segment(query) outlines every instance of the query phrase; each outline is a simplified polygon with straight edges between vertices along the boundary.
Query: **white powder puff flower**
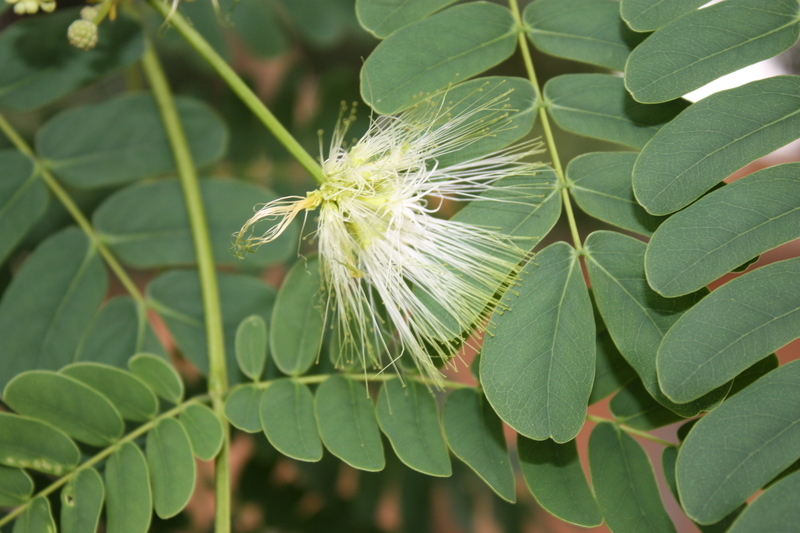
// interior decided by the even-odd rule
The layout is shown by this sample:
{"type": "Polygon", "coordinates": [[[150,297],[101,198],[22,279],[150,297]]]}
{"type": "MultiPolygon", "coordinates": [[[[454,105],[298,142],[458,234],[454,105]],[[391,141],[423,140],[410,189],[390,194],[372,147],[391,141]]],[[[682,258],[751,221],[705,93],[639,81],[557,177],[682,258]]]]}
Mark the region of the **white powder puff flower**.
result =
{"type": "Polygon", "coordinates": [[[360,360],[363,365],[385,366],[381,358],[385,354],[410,355],[421,372],[438,385],[442,378],[433,358],[450,359],[459,347],[455,340],[474,329],[484,329],[486,315],[498,302],[498,297],[528,250],[494,229],[441,219],[434,215],[445,200],[490,200],[481,194],[502,187],[501,178],[531,175],[531,187],[513,189],[521,201],[532,195],[537,165],[521,159],[540,150],[537,143],[530,142],[440,169],[437,160],[508,127],[505,94],[479,102],[453,117],[440,103],[426,102],[398,115],[374,117],[366,134],[350,147],[343,140],[354,114],[340,121],[332,138],[329,154],[322,166],[325,182],[305,197],[287,197],[265,204],[236,235],[236,247],[240,252],[275,239],[299,213],[319,208],[317,236],[327,310],[332,313],[343,361],[360,360]],[[261,236],[248,235],[252,225],[261,220],[279,221],[261,236]]]}

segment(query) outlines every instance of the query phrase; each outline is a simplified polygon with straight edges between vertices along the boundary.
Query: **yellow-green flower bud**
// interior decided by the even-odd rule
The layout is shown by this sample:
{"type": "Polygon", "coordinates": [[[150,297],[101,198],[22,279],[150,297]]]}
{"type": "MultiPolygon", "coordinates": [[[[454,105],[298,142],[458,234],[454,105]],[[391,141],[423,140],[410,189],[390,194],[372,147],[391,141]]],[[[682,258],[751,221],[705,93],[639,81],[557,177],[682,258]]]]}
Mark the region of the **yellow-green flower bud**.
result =
{"type": "Polygon", "coordinates": [[[80,15],[83,20],[90,21],[94,21],[99,11],[97,7],[91,6],[85,6],[80,10],[80,15]]]}
{"type": "Polygon", "coordinates": [[[81,19],[73,22],[68,28],[67,35],[70,43],[77,48],[84,50],[90,50],[96,45],[98,38],[98,27],[91,21],[81,19]]]}

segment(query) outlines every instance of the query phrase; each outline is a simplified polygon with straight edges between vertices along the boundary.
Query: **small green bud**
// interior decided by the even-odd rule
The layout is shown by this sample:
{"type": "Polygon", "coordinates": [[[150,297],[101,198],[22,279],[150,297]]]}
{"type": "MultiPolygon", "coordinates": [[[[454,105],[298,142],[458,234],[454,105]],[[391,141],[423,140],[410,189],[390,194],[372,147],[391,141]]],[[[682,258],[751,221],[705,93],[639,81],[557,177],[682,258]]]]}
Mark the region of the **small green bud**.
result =
{"type": "Polygon", "coordinates": [[[67,34],[70,44],[82,50],[90,50],[96,46],[98,38],[98,28],[92,21],[80,19],[73,22],[68,29],[67,34]]]}
{"type": "Polygon", "coordinates": [[[81,19],[88,21],[94,21],[99,11],[97,7],[91,6],[84,6],[80,12],[81,19]]]}
{"type": "Polygon", "coordinates": [[[54,11],[56,7],[56,3],[54,0],[50,0],[48,1],[41,1],[39,5],[39,6],[42,10],[43,11],[49,13],[54,11]]]}

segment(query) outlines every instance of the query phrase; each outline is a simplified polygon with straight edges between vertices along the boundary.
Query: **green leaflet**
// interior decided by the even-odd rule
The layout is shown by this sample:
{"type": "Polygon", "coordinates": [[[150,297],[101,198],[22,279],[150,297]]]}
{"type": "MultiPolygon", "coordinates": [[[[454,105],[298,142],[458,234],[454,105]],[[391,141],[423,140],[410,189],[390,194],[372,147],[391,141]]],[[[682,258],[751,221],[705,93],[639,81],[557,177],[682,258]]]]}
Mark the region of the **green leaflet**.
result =
{"type": "Polygon", "coordinates": [[[34,486],[32,478],[21,468],[2,466],[0,464],[0,506],[5,507],[15,507],[29,500],[33,492],[34,486]]]}
{"type": "Polygon", "coordinates": [[[38,172],[34,172],[33,164],[28,158],[15,150],[2,150],[0,154],[0,166],[3,170],[3,179],[0,183],[0,264],[2,264],[14,248],[43,214],[49,202],[47,189],[45,185],[39,178],[38,172]]]}
{"type": "Polygon", "coordinates": [[[677,321],[666,335],[658,351],[657,364],[660,385],[666,395],[676,401],[689,401],[728,381],[751,365],[800,335],[800,283],[800,257],[770,264],[740,277],[718,288],[677,321]]]}
{"type": "Polygon", "coordinates": [[[589,459],[593,486],[598,503],[606,523],[612,531],[626,531],[675,533],[675,528],[662,503],[652,466],[644,449],[631,437],[609,423],[600,423],[593,429],[589,443],[589,459]]]}
{"type": "Polygon", "coordinates": [[[488,154],[501,149],[520,139],[530,132],[537,115],[535,88],[526,78],[493,76],[480,78],[461,83],[431,98],[429,105],[435,109],[439,109],[440,120],[434,125],[434,130],[468,111],[473,113],[465,123],[487,127],[492,126],[492,135],[479,136],[474,141],[459,149],[438,158],[439,167],[443,168],[488,154]],[[473,110],[488,103],[498,100],[487,109],[480,111],[473,110]]]}
{"type": "Polygon", "coordinates": [[[186,431],[181,423],[171,418],[165,418],[148,432],[146,442],[146,457],[150,473],[154,508],[160,518],[169,518],[179,513],[187,504],[194,490],[196,475],[195,462],[190,441],[186,431]]]}
{"type": "Polygon", "coordinates": [[[183,381],[169,362],[160,357],[145,353],[140,353],[131,358],[128,362],[128,366],[131,372],[143,381],[160,397],[174,404],[180,403],[183,397],[184,391],[183,381]]]}
{"type": "Polygon", "coordinates": [[[596,152],[581,155],[571,160],[566,169],[567,179],[572,181],[570,191],[579,207],[588,214],[596,218],[642,235],[649,236],[663,223],[664,217],[656,217],[646,212],[637,202],[634,196],[632,185],[632,173],[638,154],[634,152],[596,152]]]}
{"type": "Polygon", "coordinates": [[[190,440],[193,452],[201,460],[208,461],[214,458],[219,452],[222,446],[224,437],[222,425],[212,410],[201,404],[187,406],[181,413],[179,420],[183,426],[190,440]]]}
{"type": "Polygon", "coordinates": [[[324,334],[325,317],[324,312],[324,300],[322,294],[319,263],[317,257],[306,260],[302,259],[296,262],[283,282],[276,298],[271,321],[270,351],[277,367],[285,374],[297,376],[307,372],[319,355],[324,334]]]}
{"type": "Polygon", "coordinates": [[[128,361],[135,353],[146,352],[166,358],[165,351],[147,318],[146,309],[141,308],[130,296],[118,296],[107,301],[98,311],[79,347],[75,360],[106,364],[121,368],[127,368],[128,361]]]}
{"type": "Polygon", "coordinates": [[[235,340],[235,352],[237,362],[242,373],[252,380],[258,381],[263,371],[267,356],[267,327],[263,318],[258,315],[250,315],[241,322],[237,328],[235,340]]]}
{"type": "Polygon", "coordinates": [[[655,30],[677,18],[705,4],[707,0],[621,0],[620,5],[621,16],[633,30],[641,32],[655,30]]]}
{"type": "Polygon", "coordinates": [[[656,369],[656,353],[665,334],[686,310],[696,304],[708,291],[703,290],[681,298],[669,299],[657,295],[647,284],[644,269],[645,243],[618,233],[603,231],[593,232],[586,240],[585,245],[587,251],[586,262],[598,308],[617,347],[642,380],[646,389],[658,402],[684,417],[694,416],[702,410],[709,408],[724,398],[727,388],[719,390],[691,404],[679,405],[671,401],[660,391],[656,369]]]}
{"type": "Polygon", "coordinates": [[[21,515],[16,519],[12,533],[56,533],[56,526],[52,515],[49,501],[46,497],[40,496],[33,500],[21,515]]]}
{"type": "Polygon", "coordinates": [[[123,434],[124,426],[122,418],[117,410],[105,396],[76,379],[50,371],[29,371],[17,376],[6,385],[3,395],[3,401],[11,408],[20,414],[45,421],[62,430],[75,439],[94,446],[106,446],[113,443],[123,434]]]}
{"type": "Polygon", "coordinates": [[[800,519],[800,508],[797,504],[797,495],[800,491],[800,472],[797,472],[770,487],[751,504],[744,511],[729,529],[730,533],[755,533],[759,531],[788,531],[797,526],[800,519]]]}
{"type": "Polygon", "coordinates": [[[116,368],[95,363],[77,363],[64,368],[59,372],[85,384],[104,395],[117,409],[123,418],[135,421],[146,421],[155,417],[158,412],[158,401],[155,394],[143,381],[132,374],[116,368]]]}
{"type": "MultiPolygon", "coordinates": [[[[45,123],[37,132],[36,149],[49,167],[68,185],[82,188],[103,187],[118,185],[175,170],[174,160],[158,108],[152,95],[129,93],[98,104],[71,108],[60,113],[45,123]]],[[[200,101],[178,96],[175,103],[186,134],[194,163],[199,166],[207,165],[221,158],[226,148],[228,133],[225,125],[209,106],[200,101]]],[[[158,207],[151,204],[145,204],[149,215],[158,214],[158,207]]]]}
{"type": "Polygon", "coordinates": [[[386,38],[398,29],[423,19],[442,8],[454,2],[454,0],[356,0],[356,13],[361,26],[378,38],[386,38]]]}
{"type": "Polygon", "coordinates": [[[262,428],[271,444],[283,454],[301,461],[318,461],[322,458],[323,450],[314,415],[314,397],[306,385],[287,379],[278,379],[270,384],[262,394],[259,411],[262,428]]]}
{"type": "MultiPolygon", "coordinates": [[[[193,264],[196,260],[189,223],[179,182],[171,179],[133,185],[119,191],[105,200],[93,215],[93,223],[122,261],[136,268],[147,268],[193,264]]],[[[201,193],[203,197],[215,261],[219,264],[234,265],[238,267],[260,267],[287,259],[297,246],[298,229],[296,224],[291,226],[278,239],[261,247],[241,261],[232,254],[232,236],[253,213],[253,206],[278,198],[271,191],[237,180],[209,179],[200,181],[201,193]]],[[[275,221],[255,224],[254,231],[260,234],[272,225],[275,221]]]]}
{"type": "Polygon", "coordinates": [[[514,504],[516,500],[514,477],[509,458],[501,420],[493,410],[484,396],[473,388],[467,388],[452,391],[448,396],[442,414],[443,426],[449,447],[455,455],[465,463],[503,499],[514,504]]]}
{"type": "Polygon", "coordinates": [[[250,433],[258,433],[262,428],[259,411],[263,391],[254,384],[248,384],[246,385],[240,385],[232,389],[225,403],[225,414],[229,421],[237,428],[250,433]]]}
{"type": "Polygon", "coordinates": [[[518,449],[521,469],[527,485],[539,504],[549,512],[565,521],[585,527],[594,527],[600,525],[603,520],[581,465],[575,440],[560,444],[551,440],[535,441],[518,436],[518,449]]]}
{"type": "Polygon", "coordinates": [[[365,385],[346,378],[340,375],[334,375],[325,380],[317,389],[314,403],[316,420],[322,442],[331,453],[355,468],[370,471],[381,471],[385,465],[383,447],[372,401],[368,397],[365,385]]]}
{"type": "Polygon", "coordinates": [[[151,522],[153,505],[148,465],[143,453],[134,443],[126,442],[119,447],[107,460],[105,469],[106,497],[106,533],[147,533],[151,522]]]}
{"type": "Polygon", "coordinates": [[[0,377],[0,388],[22,371],[38,368],[55,370],[73,361],[81,339],[105,294],[107,281],[105,268],[85,235],[76,228],[67,228],[44,241],[25,262],[13,278],[0,303],[0,377]]]}
{"type": "MultiPolygon", "coordinates": [[[[232,6],[230,16],[233,27],[237,35],[254,55],[265,58],[272,57],[285,52],[291,46],[279,14],[275,8],[274,4],[262,2],[238,2],[232,6]]],[[[219,27],[218,21],[214,20],[215,26],[219,27]]],[[[205,5],[205,8],[211,11],[210,6],[205,5]]]]}
{"type": "Polygon", "coordinates": [[[499,416],[520,434],[539,440],[550,438],[561,443],[573,439],[583,425],[594,374],[595,331],[591,304],[575,252],[567,243],[560,242],[549,246],[538,253],[534,264],[527,264],[520,276],[520,286],[515,288],[516,295],[507,292],[503,302],[509,311],[498,309],[491,318],[494,328],[484,341],[481,357],[480,380],[487,398],[499,416]]]}
{"type": "MultiPolygon", "coordinates": [[[[207,343],[203,314],[203,305],[197,272],[193,270],[174,270],[165,273],[152,280],[147,287],[147,296],[160,314],[183,354],[204,374],[208,374],[207,343]]],[[[236,330],[243,319],[256,313],[268,323],[275,297],[275,289],[255,277],[245,275],[218,273],[218,280],[223,322],[225,332],[228,378],[233,384],[241,380],[235,357],[235,336],[236,330]]]]}
{"type": "Polygon", "coordinates": [[[398,378],[387,381],[382,385],[377,402],[377,418],[383,432],[389,439],[395,452],[403,463],[417,471],[433,476],[446,477],[452,474],[450,460],[440,426],[435,399],[428,387],[409,379],[405,384],[398,378]]]}
{"type": "Polygon", "coordinates": [[[683,420],[682,416],[664,406],[651,396],[639,378],[630,382],[617,393],[611,400],[609,407],[614,416],[615,420],[628,426],[637,429],[647,431],[683,420]]]}
{"type": "Polygon", "coordinates": [[[794,361],[772,371],[704,417],[693,427],[682,446],[678,456],[676,473],[678,489],[684,509],[691,518],[702,524],[708,524],[720,520],[747,500],[750,496],[800,457],[800,372],[800,361],[794,361]],[[735,441],[735,446],[724,445],[735,441]]]}
{"type": "Polygon", "coordinates": [[[64,37],[70,24],[79,17],[79,8],[59,10],[46,16],[25,18],[10,26],[0,35],[0,63],[3,67],[0,77],[0,106],[17,110],[32,110],[54,101],[85,85],[134,62],[140,57],[144,49],[143,35],[140,27],[128,17],[122,16],[104,26],[96,47],[88,51],[65,45],[64,37]]]}
{"type": "Polygon", "coordinates": [[[85,468],[75,475],[60,492],[61,503],[60,528],[61,533],[96,533],[105,495],[103,480],[97,470],[93,468],[85,468]]]}
{"type": "Polygon", "coordinates": [[[800,130],[800,76],[777,76],[752,82],[743,86],[714,94],[694,104],[673,121],[665,126],[642,151],[634,167],[633,186],[637,200],[651,214],[664,215],[684,207],[738,169],[796,139],[800,130]]]}
{"type": "Polygon", "coordinates": [[[631,31],[620,16],[620,6],[618,0],[539,0],[527,5],[522,18],[528,26],[528,35],[539,50],[550,54],[621,71],[625,70],[625,63],[631,50],[637,46],[647,35],[631,31]]]}
{"type": "Polygon", "coordinates": [[[620,353],[608,331],[597,332],[596,341],[596,367],[594,381],[591,394],[588,403],[590,405],[603,399],[621,388],[637,376],[635,371],[620,353]]]}
{"type": "Polygon", "coordinates": [[[671,217],[655,232],[646,252],[645,265],[649,284],[658,292],[666,296],[676,296],[697,290],[731,270],[764,252],[800,236],[800,163],[790,163],[771,167],[749,175],[705,196],[687,208],[671,217]]]}
{"type": "Polygon", "coordinates": [[[689,102],[679,99],[656,105],[641,104],[633,100],[624,87],[623,80],[615,76],[603,74],[566,74],[550,79],[544,87],[544,98],[550,113],[555,121],[563,128],[581,135],[610,141],[640,149],[666,124],[688,106],[689,102]]]}
{"type": "Polygon", "coordinates": [[[485,2],[475,2],[454,7],[398,30],[378,45],[365,62],[361,72],[361,94],[364,100],[378,112],[386,114],[400,111],[449,86],[476,75],[499,63],[511,55],[515,49],[516,38],[512,14],[507,8],[485,2]]]}
{"type": "Polygon", "coordinates": [[[800,34],[799,4],[794,0],[729,0],[725,3],[694,11],[665,25],[632,52],[626,66],[625,85],[637,101],[652,103],[668,101],[690,92],[721,76],[779,54],[794,44],[800,34]]]}
{"type": "Polygon", "coordinates": [[[80,452],[77,446],[65,433],[49,424],[36,420],[8,413],[0,412],[0,461],[7,466],[30,469],[58,476],[62,475],[76,467],[80,460],[80,452]]]}

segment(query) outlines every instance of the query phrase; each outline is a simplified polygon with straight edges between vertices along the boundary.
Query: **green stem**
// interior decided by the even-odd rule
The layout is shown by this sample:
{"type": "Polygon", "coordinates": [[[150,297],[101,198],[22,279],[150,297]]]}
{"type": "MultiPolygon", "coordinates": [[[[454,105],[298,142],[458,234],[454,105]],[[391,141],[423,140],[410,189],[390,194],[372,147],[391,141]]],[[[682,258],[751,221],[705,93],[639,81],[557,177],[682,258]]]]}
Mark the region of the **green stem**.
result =
{"type": "Polygon", "coordinates": [[[582,245],[568,191],[568,184],[560,160],[550,124],[545,103],[536,76],[524,28],[525,28],[516,0],[509,0],[509,5],[516,22],[518,30],[518,39],[527,73],[536,93],[539,109],[539,116],[544,132],[547,145],[553,160],[553,166],[560,184],[562,198],[574,245],[576,250],[582,250],[582,245]]]}
{"type": "Polygon", "coordinates": [[[208,43],[186,20],[178,11],[170,15],[170,3],[162,0],[149,0],[150,5],[166,18],[169,16],[169,22],[223,79],[242,101],[285,147],[289,152],[315,179],[321,185],[325,180],[320,165],[299,143],[277,119],[229,65],[214,50],[208,43]]]}
{"type": "Polygon", "coordinates": [[[228,382],[221,306],[212,248],[199,182],[189,147],[167,79],[151,42],[148,39],[142,61],[143,67],[161,114],[163,123],[171,146],[183,192],[194,244],[201,289],[207,338],[209,366],[209,390],[214,410],[223,426],[225,436],[222,449],[215,461],[216,512],[215,517],[215,533],[226,533],[230,532],[231,490],[229,444],[229,434],[227,420],[224,415],[224,397],[228,388],[228,382]]]}
{"type": "Polygon", "coordinates": [[[110,446],[78,466],[75,470],[57,480],[32,497],[25,503],[13,509],[0,520],[0,527],[9,523],[22,513],[37,497],[49,495],[67,483],[81,471],[91,467],[108,457],[122,445],[132,441],[150,431],[162,420],[175,417],[189,406],[204,403],[210,399],[207,395],[194,397],[168,411],[166,411],[152,420],[143,424],[110,446]]]}
{"type": "Polygon", "coordinates": [[[587,415],[585,419],[597,423],[608,422],[613,424],[618,427],[623,431],[631,435],[639,436],[640,437],[662,445],[668,447],[676,447],[677,444],[656,437],[644,431],[639,430],[613,420],[607,419],[593,415],[587,415]]]}
{"type": "Polygon", "coordinates": [[[91,241],[94,246],[131,296],[142,309],[145,304],[144,297],[135,284],[102,239],[97,233],[67,192],[25,141],[5,118],[0,114],[0,128],[18,150],[33,162],[42,178],[51,191],[58,199],[91,241]]]}

